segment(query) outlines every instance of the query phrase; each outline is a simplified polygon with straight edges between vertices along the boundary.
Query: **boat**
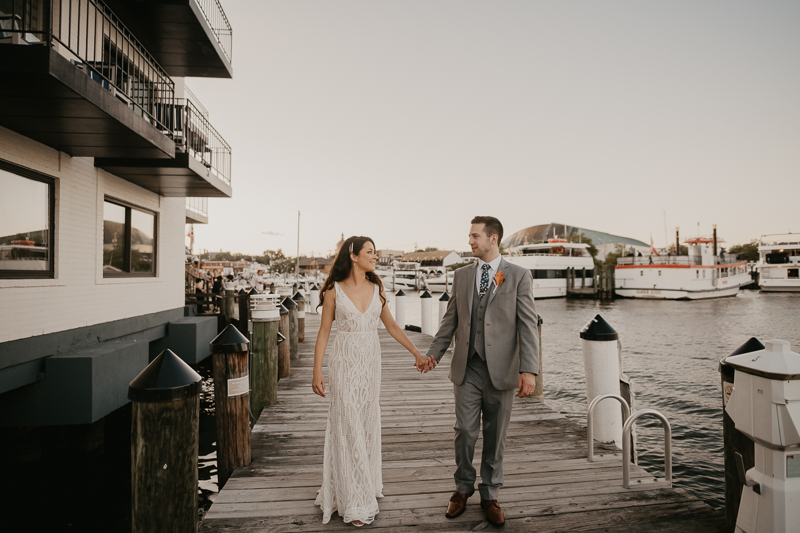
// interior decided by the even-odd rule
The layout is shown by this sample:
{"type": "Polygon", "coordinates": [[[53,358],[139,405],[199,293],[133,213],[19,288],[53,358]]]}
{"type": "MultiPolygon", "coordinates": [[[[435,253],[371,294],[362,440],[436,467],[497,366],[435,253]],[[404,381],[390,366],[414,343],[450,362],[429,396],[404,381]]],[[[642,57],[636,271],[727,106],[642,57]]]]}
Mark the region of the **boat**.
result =
{"type": "Polygon", "coordinates": [[[757,266],[759,273],[759,284],[762,292],[800,292],[800,236],[790,233],[786,234],[764,235],[759,239],[759,259],[757,266]]]}
{"type": "Polygon", "coordinates": [[[420,263],[416,262],[392,261],[392,269],[390,273],[382,278],[382,283],[387,290],[396,290],[400,289],[409,290],[416,290],[424,284],[420,272],[420,263]]]}
{"type": "Polygon", "coordinates": [[[429,278],[424,280],[426,288],[431,292],[438,293],[449,292],[453,284],[454,276],[454,271],[450,271],[445,275],[441,275],[429,278]]]}
{"type": "Polygon", "coordinates": [[[531,271],[534,284],[534,299],[562,298],[567,296],[567,268],[575,269],[577,283],[582,283],[584,270],[586,274],[585,279],[586,287],[591,287],[593,280],[594,262],[588,250],[588,245],[584,243],[573,243],[561,238],[550,238],[547,242],[516,247],[513,254],[505,255],[504,259],[510,263],[521,266],[531,271]]]}
{"type": "Polygon", "coordinates": [[[734,296],[739,292],[740,288],[753,282],[747,267],[747,261],[738,259],[738,255],[722,252],[716,255],[717,242],[716,237],[697,237],[684,241],[688,248],[688,256],[656,255],[618,258],[615,270],[615,294],[621,297],[668,300],[693,300],[734,296]]]}

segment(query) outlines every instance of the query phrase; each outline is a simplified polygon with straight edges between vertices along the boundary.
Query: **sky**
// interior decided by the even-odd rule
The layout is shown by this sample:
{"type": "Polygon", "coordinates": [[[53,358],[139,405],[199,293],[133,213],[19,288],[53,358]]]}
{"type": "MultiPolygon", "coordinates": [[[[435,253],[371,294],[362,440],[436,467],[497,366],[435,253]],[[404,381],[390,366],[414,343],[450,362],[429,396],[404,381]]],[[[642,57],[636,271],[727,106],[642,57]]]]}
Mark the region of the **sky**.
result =
{"type": "Polygon", "coordinates": [[[631,237],[660,246],[672,242],[675,226],[687,235],[710,234],[713,223],[728,245],[747,242],[764,234],[800,231],[800,30],[800,2],[790,1],[440,1],[309,1],[221,0],[233,28],[233,79],[188,79],[187,84],[210,112],[211,123],[233,147],[232,199],[209,199],[209,225],[195,225],[195,250],[222,250],[254,254],[281,248],[288,255],[296,254],[298,210],[300,217],[300,254],[330,254],[342,235],[369,235],[379,248],[413,251],[415,247],[466,250],[470,218],[490,214],[502,220],[506,235],[534,225],[555,222],[631,237]]]}

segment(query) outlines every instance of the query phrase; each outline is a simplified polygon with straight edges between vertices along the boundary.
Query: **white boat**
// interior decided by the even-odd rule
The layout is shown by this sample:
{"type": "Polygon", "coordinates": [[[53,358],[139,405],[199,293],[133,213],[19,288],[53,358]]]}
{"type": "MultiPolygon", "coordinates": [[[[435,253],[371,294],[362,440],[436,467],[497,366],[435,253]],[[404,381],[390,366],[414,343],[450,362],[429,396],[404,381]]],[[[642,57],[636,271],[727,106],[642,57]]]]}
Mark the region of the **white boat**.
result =
{"type": "Polygon", "coordinates": [[[747,261],[739,260],[735,254],[724,254],[714,255],[713,238],[698,237],[686,240],[685,243],[688,247],[689,256],[662,256],[654,255],[639,257],[623,257],[618,259],[615,271],[615,294],[622,297],[670,300],[692,300],[735,296],[743,286],[753,282],[747,268],[747,261]]]}
{"type": "Polygon", "coordinates": [[[583,243],[570,243],[563,239],[549,239],[546,243],[518,246],[512,254],[504,256],[507,261],[530,270],[533,276],[535,299],[567,297],[567,268],[574,268],[576,272],[576,286],[582,283],[583,275],[583,269],[586,269],[586,287],[592,287],[594,261],[588,251],[588,245],[583,243]]]}
{"type": "Polygon", "coordinates": [[[392,264],[392,272],[381,278],[385,289],[390,290],[396,290],[400,289],[409,290],[416,290],[423,286],[423,282],[420,271],[420,263],[416,262],[410,262],[394,261],[392,264]]]}
{"type": "Polygon", "coordinates": [[[759,261],[757,265],[759,272],[759,282],[762,292],[800,292],[800,236],[791,234],[778,234],[761,236],[759,248],[759,261]]]}
{"type": "Polygon", "coordinates": [[[446,292],[444,291],[450,292],[453,284],[454,276],[454,271],[448,271],[446,276],[442,275],[430,278],[424,280],[425,285],[430,292],[441,293],[446,292]]]}

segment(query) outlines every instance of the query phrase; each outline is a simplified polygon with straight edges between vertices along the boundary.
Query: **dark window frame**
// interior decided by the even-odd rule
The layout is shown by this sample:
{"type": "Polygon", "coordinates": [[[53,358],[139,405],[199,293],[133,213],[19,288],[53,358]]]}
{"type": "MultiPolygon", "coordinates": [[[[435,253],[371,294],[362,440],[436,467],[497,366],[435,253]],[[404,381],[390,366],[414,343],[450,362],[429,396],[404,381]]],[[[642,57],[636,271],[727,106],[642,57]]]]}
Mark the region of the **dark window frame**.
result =
{"type": "Polygon", "coordinates": [[[56,178],[10,162],[0,158],[0,169],[21,177],[44,183],[48,186],[48,199],[49,203],[48,210],[48,230],[49,236],[48,241],[48,249],[49,269],[40,271],[32,270],[0,270],[0,279],[55,279],[55,230],[56,226],[55,213],[55,206],[56,202],[55,191],[55,184],[56,178]]]}
{"type": "MultiPolygon", "coordinates": [[[[158,233],[159,217],[157,212],[150,210],[111,196],[106,195],[103,199],[103,205],[107,202],[125,208],[125,228],[124,239],[125,261],[124,265],[125,271],[121,272],[107,272],[104,268],[105,264],[102,265],[103,271],[103,278],[144,278],[157,277],[158,273],[157,263],[158,257],[158,233]],[[132,209],[134,209],[144,213],[153,215],[154,222],[153,227],[153,268],[151,272],[131,272],[131,261],[132,209]]],[[[105,211],[102,218],[105,224],[105,211]]]]}

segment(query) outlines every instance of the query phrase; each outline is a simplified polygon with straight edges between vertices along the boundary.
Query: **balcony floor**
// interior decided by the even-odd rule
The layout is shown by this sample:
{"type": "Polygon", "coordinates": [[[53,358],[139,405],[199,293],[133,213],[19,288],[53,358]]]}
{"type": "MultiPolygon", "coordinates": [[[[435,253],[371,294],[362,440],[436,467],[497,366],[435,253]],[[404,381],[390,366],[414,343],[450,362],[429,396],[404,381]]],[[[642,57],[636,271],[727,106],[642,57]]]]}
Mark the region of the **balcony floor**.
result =
{"type": "Polygon", "coordinates": [[[175,159],[169,160],[158,159],[108,158],[101,158],[95,159],[95,166],[103,169],[126,180],[166,197],[232,197],[232,188],[213,173],[201,162],[185,153],[177,153],[175,159]]]}
{"type": "Polygon", "coordinates": [[[176,155],[174,142],[141,116],[51,48],[43,45],[16,45],[2,44],[0,48],[1,59],[0,64],[0,125],[72,156],[81,157],[142,157],[168,160],[176,155]]]}
{"type": "Polygon", "coordinates": [[[194,0],[170,0],[129,2],[129,0],[105,0],[106,4],[137,37],[157,61],[171,76],[184,77],[202,77],[233,78],[232,63],[226,56],[204,15],[194,0]]]}

